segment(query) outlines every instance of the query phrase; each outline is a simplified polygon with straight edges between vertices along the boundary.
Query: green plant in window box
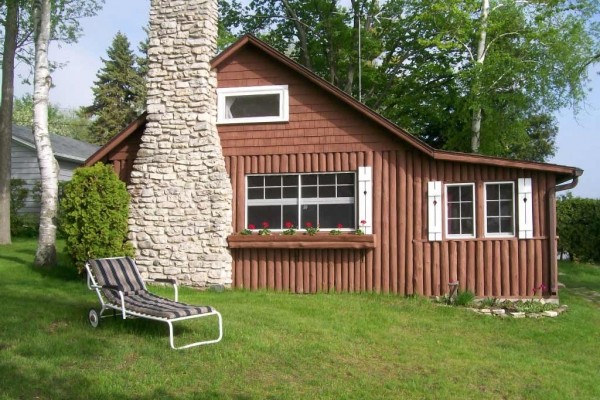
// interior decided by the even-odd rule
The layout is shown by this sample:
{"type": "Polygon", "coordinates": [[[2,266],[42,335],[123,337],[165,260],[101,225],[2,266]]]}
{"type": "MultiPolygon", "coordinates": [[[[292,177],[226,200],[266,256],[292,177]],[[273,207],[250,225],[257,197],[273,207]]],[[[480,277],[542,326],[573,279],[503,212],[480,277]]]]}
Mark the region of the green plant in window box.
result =
{"type": "Polygon", "coordinates": [[[365,233],[365,226],[367,222],[366,220],[362,220],[360,221],[361,227],[357,228],[354,233],[356,235],[364,235],[365,233]]]}
{"type": "Polygon", "coordinates": [[[337,229],[334,229],[329,232],[330,235],[341,235],[342,233],[341,228],[342,230],[343,226],[342,224],[338,224],[337,227],[337,229]]]}
{"type": "Polygon", "coordinates": [[[262,236],[267,235],[271,235],[271,232],[269,228],[269,223],[265,221],[265,222],[262,223],[262,230],[261,228],[258,232],[258,234],[262,236]]]}
{"type": "Polygon", "coordinates": [[[284,235],[295,235],[296,231],[296,230],[293,223],[288,221],[284,224],[286,229],[281,233],[284,235]]]}
{"type": "Polygon", "coordinates": [[[251,231],[255,229],[255,225],[249,223],[248,228],[243,229],[240,233],[242,235],[252,235],[253,232],[251,231]]]}
{"type": "Polygon", "coordinates": [[[318,224],[315,228],[311,222],[306,222],[305,225],[306,234],[313,236],[318,232],[319,232],[319,228],[318,224]]]}

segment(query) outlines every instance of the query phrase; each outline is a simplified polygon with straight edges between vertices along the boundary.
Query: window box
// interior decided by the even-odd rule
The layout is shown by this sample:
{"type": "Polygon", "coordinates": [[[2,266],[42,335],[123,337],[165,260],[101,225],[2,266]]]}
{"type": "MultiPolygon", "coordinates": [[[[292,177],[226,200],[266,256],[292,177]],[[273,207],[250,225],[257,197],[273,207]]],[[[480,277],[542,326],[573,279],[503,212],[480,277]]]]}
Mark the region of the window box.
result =
{"type": "Polygon", "coordinates": [[[242,235],[236,234],[228,236],[229,248],[244,248],[299,249],[368,249],[376,247],[376,235],[356,235],[352,234],[332,235],[324,233],[312,236],[299,234],[297,235],[242,235]]]}

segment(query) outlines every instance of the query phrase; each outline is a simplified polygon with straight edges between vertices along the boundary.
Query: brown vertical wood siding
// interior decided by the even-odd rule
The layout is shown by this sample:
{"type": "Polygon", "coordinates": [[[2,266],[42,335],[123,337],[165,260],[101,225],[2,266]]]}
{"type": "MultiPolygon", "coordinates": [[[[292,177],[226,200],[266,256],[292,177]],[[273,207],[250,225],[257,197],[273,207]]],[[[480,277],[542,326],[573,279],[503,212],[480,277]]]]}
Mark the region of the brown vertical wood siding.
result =
{"type": "Polygon", "coordinates": [[[244,228],[245,206],[245,175],[251,173],[285,173],[355,171],[359,165],[356,161],[349,162],[346,168],[338,169],[334,159],[373,160],[374,191],[373,217],[378,246],[374,249],[357,250],[347,249],[325,250],[303,249],[232,249],[233,257],[234,284],[235,288],[281,290],[304,293],[323,291],[370,291],[401,294],[441,295],[448,292],[448,283],[458,279],[461,288],[469,290],[482,297],[516,297],[531,296],[533,288],[543,284],[550,288],[549,248],[545,210],[548,192],[553,184],[541,173],[526,175],[532,178],[534,195],[533,202],[535,222],[533,239],[521,240],[517,238],[485,238],[480,235],[476,239],[444,240],[440,242],[429,242],[427,238],[427,181],[442,180],[446,183],[474,182],[477,190],[477,231],[483,233],[484,209],[482,205],[484,182],[501,181],[515,181],[524,176],[522,171],[510,169],[481,168],[476,165],[459,165],[443,162],[441,168],[428,158],[406,150],[350,153],[322,153],[316,155],[324,163],[312,163],[314,154],[291,154],[284,158],[270,155],[226,157],[234,191],[234,230],[239,231],[244,228]]]}

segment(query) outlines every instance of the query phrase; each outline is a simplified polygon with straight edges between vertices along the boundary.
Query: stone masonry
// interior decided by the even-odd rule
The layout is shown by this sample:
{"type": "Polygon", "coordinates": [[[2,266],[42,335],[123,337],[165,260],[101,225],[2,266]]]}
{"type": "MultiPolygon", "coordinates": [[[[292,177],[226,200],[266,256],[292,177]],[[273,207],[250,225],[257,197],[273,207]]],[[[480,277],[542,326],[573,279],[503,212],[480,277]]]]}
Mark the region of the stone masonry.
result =
{"type": "Polygon", "coordinates": [[[216,74],[209,63],[216,53],[217,25],[217,0],[152,0],[150,15],[149,71],[148,76],[147,124],[131,177],[130,237],[136,249],[137,262],[143,275],[150,278],[176,277],[181,284],[202,287],[217,285],[231,286],[232,278],[231,257],[227,248],[226,238],[232,229],[232,188],[226,169],[216,125],[216,74]]]}

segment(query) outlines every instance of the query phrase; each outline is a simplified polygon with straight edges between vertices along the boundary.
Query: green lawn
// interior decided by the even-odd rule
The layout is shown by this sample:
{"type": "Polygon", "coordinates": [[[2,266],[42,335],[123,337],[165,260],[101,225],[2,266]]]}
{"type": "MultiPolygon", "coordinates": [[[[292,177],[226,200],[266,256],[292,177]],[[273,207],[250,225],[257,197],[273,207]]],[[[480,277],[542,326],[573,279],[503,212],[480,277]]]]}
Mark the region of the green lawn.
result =
{"type": "MultiPolygon", "coordinates": [[[[92,329],[87,322],[87,309],[98,306],[95,295],[87,289],[85,282],[64,268],[50,273],[32,269],[35,242],[16,240],[14,245],[0,247],[0,399],[221,399],[443,399],[452,398],[487,399],[600,399],[600,301],[593,293],[600,291],[600,267],[561,263],[561,279],[568,287],[561,292],[561,300],[569,306],[569,311],[555,319],[504,319],[478,315],[463,309],[438,306],[426,300],[367,294],[338,294],[294,295],[285,293],[228,291],[222,293],[182,290],[181,299],[189,303],[214,305],[223,315],[225,336],[219,344],[179,351],[169,349],[166,324],[140,320],[105,319],[98,329],[92,329]]],[[[186,323],[177,333],[176,340],[189,340],[215,334],[213,321],[196,320],[186,323]]]]}

